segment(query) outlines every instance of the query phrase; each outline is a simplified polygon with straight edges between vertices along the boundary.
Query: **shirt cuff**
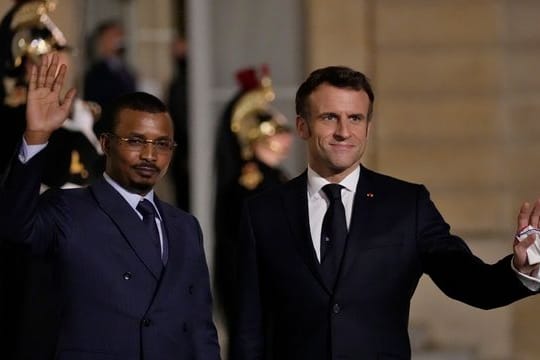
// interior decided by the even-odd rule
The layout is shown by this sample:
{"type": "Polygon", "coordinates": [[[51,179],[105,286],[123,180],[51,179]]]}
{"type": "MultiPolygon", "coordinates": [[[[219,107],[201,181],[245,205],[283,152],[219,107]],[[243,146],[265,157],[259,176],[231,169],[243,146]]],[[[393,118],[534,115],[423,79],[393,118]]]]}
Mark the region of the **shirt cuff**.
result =
{"type": "Polygon", "coordinates": [[[538,291],[540,288],[540,278],[537,270],[535,276],[530,276],[522,273],[517,270],[514,266],[513,261],[511,261],[511,267],[513,271],[517,274],[518,278],[525,287],[532,291],[538,291]]]}
{"type": "Polygon", "coordinates": [[[18,157],[21,162],[21,163],[25,164],[26,163],[37,154],[41,151],[47,146],[48,142],[44,144],[30,145],[28,145],[23,135],[23,140],[20,148],[18,157]]]}

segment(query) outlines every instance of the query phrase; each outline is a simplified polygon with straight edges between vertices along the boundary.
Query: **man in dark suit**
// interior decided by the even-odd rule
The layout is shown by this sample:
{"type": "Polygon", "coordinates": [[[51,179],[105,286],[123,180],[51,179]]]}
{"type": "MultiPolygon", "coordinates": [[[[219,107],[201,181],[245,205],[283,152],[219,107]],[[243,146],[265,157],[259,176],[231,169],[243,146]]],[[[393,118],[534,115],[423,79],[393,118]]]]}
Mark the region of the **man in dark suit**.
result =
{"type": "Polygon", "coordinates": [[[103,177],[88,188],[50,191],[39,197],[40,175],[43,167],[42,150],[53,132],[61,126],[67,115],[75,94],[72,88],[61,101],[60,93],[66,70],[64,65],[58,67],[58,56],[46,55],[39,67],[33,67],[29,88],[27,107],[27,124],[18,158],[14,161],[0,192],[2,228],[7,238],[26,245],[32,253],[51,258],[55,265],[59,304],[59,333],[56,352],[56,359],[116,359],[129,360],[152,359],[220,359],[216,332],[212,319],[209,280],[204,254],[201,231],[197,220],[192,216],[159,200],[153,191],[153,185],[166,173],[174,147],[172,122],[161,100],[144,93],[132,93],[119,98],[111,108],[111,130],[100,138],[106,157],[106,170],[103,177]]]}
{"type": "MultiPolygon", "coordinates": [[[[309,168],[300,176],[283,185],[247,200],[241,225],[240,286],[238,297],[238,327],[233,337],[234,359],[296,359],[408,359],[411,355],[408,333],[410,300],[421,276],[427,273],[445,294],[457,300],[484,309],[503,306],[534,293],[539,288],[538,267],[527,264],[526,250],[534,238],[514,243],[514,253],[490,266],[474,256],[463,240],[449,233],[449,228],[430,199],[426,188],[371,171],[360,164],[366,146],[373,109],[374,94],[364,74],[345,67],[329,67],[314,71],[300,87],[296,95],[297,132],[307,143],[309,168]]],[[[540,201],[533,207],[524,203],[519,216],[518,227],[539,226],[540,201]]]]}

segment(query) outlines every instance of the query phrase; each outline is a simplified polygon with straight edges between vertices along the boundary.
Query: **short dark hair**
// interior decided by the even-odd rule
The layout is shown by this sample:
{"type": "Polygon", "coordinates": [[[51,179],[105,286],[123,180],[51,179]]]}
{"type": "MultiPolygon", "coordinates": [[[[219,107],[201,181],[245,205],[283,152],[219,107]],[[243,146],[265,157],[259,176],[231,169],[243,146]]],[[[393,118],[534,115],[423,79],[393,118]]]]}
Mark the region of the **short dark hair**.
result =
{"type": "Polygon", "coordinates": [[[98,24],[94,31],[94,37],[95,39],[99,39],[104,33],[110,29],[117,28],[124,30],[123,29],[123,24],[120,20],[116,19],[108,19],[98,24]]]}
{"type": "Polygon", "coordinates": [[[143,92],[130,92],[132,93],[127,93],[120,96],[111,102],[104,110],[101,118],[98,122],[99,126],[99,134],[108,133],[114,133],[115,130],[118,124],[119,119],[118,115],[122,110],[127,109],[155,114],[158,113],[168,113],[168,110],[166,106],[160,99],[153,95],[143,92]]]}
{"type": "Polygon", "coordinates": [[[297,115],[305,118],[309,117],[309,113],[308,98],[313,91],[324,82],[339,88],[348,88],[359,91],[362,90],[366,92],[370,101],[367,117],[368,120],[371,120],[373,110],[374,94],[368,78],[362,73],[344,66],[331,66],[314,70],[297,90],[295,102],[297,115]]]}

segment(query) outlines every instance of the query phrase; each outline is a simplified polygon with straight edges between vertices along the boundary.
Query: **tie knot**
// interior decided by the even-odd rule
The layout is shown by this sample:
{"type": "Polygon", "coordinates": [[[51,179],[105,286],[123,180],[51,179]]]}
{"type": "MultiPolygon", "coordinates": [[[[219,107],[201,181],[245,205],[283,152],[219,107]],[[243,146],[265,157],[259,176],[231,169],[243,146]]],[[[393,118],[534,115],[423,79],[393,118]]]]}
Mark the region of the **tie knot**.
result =
{"type": "Polygon", "coordinates": [[[136,208],[143,216],[143,218],[145,218],[149,216],[155,217],[156,216],[156,212],[154,207],[150,201],[146,199],[143,199],[143,200],[139,202],[136,208]]]}
{"type": "Polygon", "coordinates": [[[341,201],[341,190],[344,186],[337,184],[326,184],[322,189],[331,202],[337,200],[341,201]]]}

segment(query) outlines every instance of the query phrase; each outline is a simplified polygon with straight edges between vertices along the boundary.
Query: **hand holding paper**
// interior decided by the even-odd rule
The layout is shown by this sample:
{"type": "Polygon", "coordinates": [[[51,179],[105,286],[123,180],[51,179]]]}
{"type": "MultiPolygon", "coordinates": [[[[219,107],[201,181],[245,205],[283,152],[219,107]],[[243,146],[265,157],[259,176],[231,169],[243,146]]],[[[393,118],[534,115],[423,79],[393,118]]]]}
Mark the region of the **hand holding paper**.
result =
{"type": "Polygon", "coordinates": [[[532,276],[537,273],[540,266],[540,198],[532,206],[526,202],[521,207],[517,220],[517,229],[513,247],[514,256],[513,263],[514,267],[521,273],[532,276]]]}

